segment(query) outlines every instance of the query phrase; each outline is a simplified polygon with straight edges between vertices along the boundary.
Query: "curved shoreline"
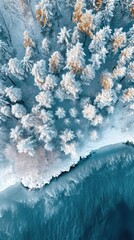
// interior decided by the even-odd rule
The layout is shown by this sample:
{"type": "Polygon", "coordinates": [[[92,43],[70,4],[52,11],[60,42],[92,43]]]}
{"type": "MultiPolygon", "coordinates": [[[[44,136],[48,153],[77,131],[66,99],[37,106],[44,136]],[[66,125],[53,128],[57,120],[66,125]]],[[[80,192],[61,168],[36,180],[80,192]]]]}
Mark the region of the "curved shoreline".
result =
{"type": "MultiPolygon", "coordinates": [[[[92,150],[87,156],[82,158],[80,157],[79,161],[76,162],[76,164],[71,165],[69,169],[69,170],[62,171],[58,176],[55,176],[51,178],[49,182],[44,185],[41,189],[43,189],[54,183],[55,186],[55,183],[53,182],[56,182],[62,178],[66,177],[67,175],[68,174],[74,172],[76,173],[78,168],[82,166],[82,167],[88,162],[91,168],[95,169],[99,169],[105,165],[106,164],[110,165],[116,164],[116,160],[114,159],[113,161],[113,158],[115,155],[116,154],[120,157],[123,152],[124,149],[126,153],[127,152],[129,148],[129,153],[132,157],[132,152],[134,156],[134,144],[128,141],[129,142],[124,143],[120,143],[112,144],[102,147],[96,150],[92,150]]],[[[1,193],[9,189],[9,190],[13,188],[19,184],[19,186],[22,185],[26,191],[31,189],[27,186],[24,186],[23,183],[19,182],[17,182],[13,185],[11,185],[6,188],[2,191],[0,191],[1,193]]],[[[34,188],[32,190],[41,190],[38,188],[34,188]]],[[[91,169],[89,170],[92,171],[91,169]]]]}
{"type": "MultiPolygon", "coordinates": [[[[3,221],[3,225],[1,225],[2,233],[3,233],[5,229],[9,229],[10,235],[15,236],[14,239],[20,239],[23,234],[25,234],[25,230],[30,228],[33,234],[33,229],[39,232],[40,236],[46,236],[47,240],[51,239],[55,239],[63,240],[63,235],[58,234],[61,230],[61,225],[65,234],[69,233],[69,239],[78,239],[79,232],[77,233],[76,228],[80,230],[81,236],[86,236],[81,239],[87,239],[87,228],[93,229],[90,234],[98,233],[98,237],[92,239],[100,239],[100,234],[103,227],[103,222],[109,220],[109,210],[117,209],[118,205],[123,202],[122,200],[127,203],[129,207],[133,206],[133,195],[134,189],[133,185],[134,175],[134,148],[132,144],[121,144],[123,143],[112,146],[103,147],[78,163],[76,167],[71,168],[70,172],[62,174],[57,178],[53,179],[50,184],[39,190],[33,191],[29,191],[19,184],[15,185],[0,194],[0,204],[1,206],[0,211],[1,221],[3,221]],[[13,221],[8,221],[8,216],[12,216],[13,221]],[[21,230],[16,222],[21,223],[21,230]],[[101,217],[104,221],[99,221],[101,217]],[[97,223],[93,220],[97,218],[97,223]],[[99,162],[103,164],[98,166],[99,162]],[[72,227],[72,218],[74,224],[72,227]],[[114,162],[109,162],[114,159],[114,162]],[[96,228],[96,227],[98,227],[98,232],[96,228]]],[[[115,221],[113,221],[112,229],[115,230],[115,221]]],[[[111,221],[109,222],[105,226],[111,226],[111,221]]]]}

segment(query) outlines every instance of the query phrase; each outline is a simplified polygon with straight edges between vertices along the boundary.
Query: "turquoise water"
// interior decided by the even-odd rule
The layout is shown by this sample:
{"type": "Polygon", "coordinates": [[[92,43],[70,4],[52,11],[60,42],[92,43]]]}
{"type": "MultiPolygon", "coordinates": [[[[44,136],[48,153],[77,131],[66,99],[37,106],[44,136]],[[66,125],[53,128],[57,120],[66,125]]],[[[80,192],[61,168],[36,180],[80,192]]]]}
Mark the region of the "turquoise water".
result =
{"type": "Polygon", "coordinates": [[[0,194],[0,240],[84,240],[130,240],[134,239],[134,160],[134,150],[133,146],[121,145],[116,145],[98,151],[79,163],[79,164],[68,173],[63,174],[59,178],[55,179],[47,186],[40,190],[34,191],[29,191],[23,188],[23,186],[17,185],[0,194]]]}

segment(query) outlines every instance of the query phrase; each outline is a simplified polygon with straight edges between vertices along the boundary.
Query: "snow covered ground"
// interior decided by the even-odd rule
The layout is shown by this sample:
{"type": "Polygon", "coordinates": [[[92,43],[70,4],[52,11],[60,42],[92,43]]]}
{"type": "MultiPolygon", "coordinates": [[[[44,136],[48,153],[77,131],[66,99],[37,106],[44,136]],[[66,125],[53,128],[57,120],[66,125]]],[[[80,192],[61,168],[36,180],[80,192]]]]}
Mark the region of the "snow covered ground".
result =
{"type": "Polygon", "coordinates": [[[13,167],[11,166],[2,170],[2,173],[0,181],[0,191],[2,191],[6,188],[16,183],[21,180],[22,184],[27,187],[27,186],[32,189],[41,187],[47,184],[51,181],[53,177],[58,177],[61,173],[69,171],[71,166],[75,165],[79,162],[80,156],[84,158],[92,152],[104,147],[120,143],[124,143],[128,141],[134,143],[134,126],[133,117],[131,116],[126,117],[125,109],[123,113],[118,109],[115,114],[110,118],[112,119],[107,120],[107,125],[104,130],[102,128],[101,137],[99,140],[93,141],[87,138],[85,145],[81,148],[76,158],[73,159],[68,157],[64,160],[60,159],[57,155],[57,158],[53,159],[53,155],[49,161],[45,160],[44,156],[41,150],[35,157],[37,161],[33,161],[33,158],[27,157],[23,157],[19,159],[15,155],[15,151],[10,150],[9,148],[9,152],[12,156],[11,157],[12,160],[16,159],[16,164],[20,165],[20,163],[23,165],[19,166],[19,170],[17,170],[18,176],[16,174],[13,167]],[[131,123],[131,128],[127,128],[127,124],[130,126],[131,123]]]}

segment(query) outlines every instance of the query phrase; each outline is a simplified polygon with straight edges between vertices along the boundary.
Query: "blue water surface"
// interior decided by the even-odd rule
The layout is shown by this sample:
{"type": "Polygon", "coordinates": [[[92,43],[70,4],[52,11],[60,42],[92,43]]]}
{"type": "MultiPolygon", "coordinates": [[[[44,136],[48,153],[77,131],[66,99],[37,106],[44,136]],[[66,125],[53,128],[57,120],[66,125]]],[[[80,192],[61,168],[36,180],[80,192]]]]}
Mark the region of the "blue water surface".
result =
{"type": "Polygon", "coordinates": [[[120,144],[99,150],[80,162],[75,168],[71,169],[69,173],[62,174],[59,178],[53,179],[51,183],[40,190],[30,191],[21,185],[17,185],[8,189],[0,194],[0,240],[130,240],[134,239],[134,147],[131,145],[120,144]]]}

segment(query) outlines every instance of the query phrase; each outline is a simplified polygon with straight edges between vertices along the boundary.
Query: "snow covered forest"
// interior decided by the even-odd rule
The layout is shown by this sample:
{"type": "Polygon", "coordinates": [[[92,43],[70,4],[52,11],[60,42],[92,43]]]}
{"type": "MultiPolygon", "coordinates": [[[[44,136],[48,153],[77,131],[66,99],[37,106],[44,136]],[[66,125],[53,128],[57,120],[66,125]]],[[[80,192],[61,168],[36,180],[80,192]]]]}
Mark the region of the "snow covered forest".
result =
{"type": "MultiPolygon", "coordinates": [[[[50,168],[57,168],[60,161],[64,166],[64,170],[66,170],[66,164],[73,165],[73,160],[77,158],[77,161],[84,151],[86,143],[90,146],[94,141],[95,147],[104,137],[109,144],[109,138],[112,138],[112,132],[116,133],[116,127],[125,137],[129,133],[132,141],[134,136],[134,37],[134,0],[40,0],[0,0],[0,113],[1,139],[1,161],[2,167],[12,166],[13,171],[22,182],[25,182],[24,177],[31,180],[36,179],[32,187],[38,187],[44,184],[44,174],[49,180],[49,172],[50,168]],[[107,129],[111,131],[108,135],[104,134],[107,129]]],[[[86,148],[86,152],[90,151],[86,148]]]]}

